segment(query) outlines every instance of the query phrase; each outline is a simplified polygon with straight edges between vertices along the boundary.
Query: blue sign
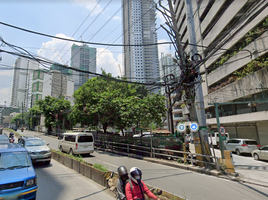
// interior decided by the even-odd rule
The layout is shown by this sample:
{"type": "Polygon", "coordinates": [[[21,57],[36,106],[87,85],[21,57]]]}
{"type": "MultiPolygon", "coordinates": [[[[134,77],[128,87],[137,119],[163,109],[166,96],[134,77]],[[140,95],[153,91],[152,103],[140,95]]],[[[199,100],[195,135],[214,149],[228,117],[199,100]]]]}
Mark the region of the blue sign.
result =
{"type": "Polygon", "coordinates": [[[194,122],[192,123],[191,123],[190,127],[191,131],[195,132],[198,131],[199,126],[198,125],[198,124],[194,122]]]}
{"type": "Polygon", "coordinates": [[[179,124],[178,127],[178,131],[180,132],[184,132],[186,130],[186,126],[183,124],[179,124]]]}

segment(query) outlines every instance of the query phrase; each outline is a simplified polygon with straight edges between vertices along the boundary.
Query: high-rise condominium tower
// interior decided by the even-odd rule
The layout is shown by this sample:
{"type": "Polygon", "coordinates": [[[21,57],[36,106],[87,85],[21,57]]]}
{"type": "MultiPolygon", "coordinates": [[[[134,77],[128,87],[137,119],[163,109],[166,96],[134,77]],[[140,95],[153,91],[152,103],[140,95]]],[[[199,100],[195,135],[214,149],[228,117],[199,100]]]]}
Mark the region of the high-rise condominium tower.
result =
{"type": "Polygon", "coordinates": [[[15,66],[13,80],[12,89],[11,106],[14,107],[19,107],[19,108],[24,110],[24,112],[27,108],[28,103],[29,99],[28,96],[30,91],[29,90],[30,81],[29,76],[30,78],[30,73],[34,73],[31,71],[39,68],[39,63],[33,60],[21,57],[18,57],[15,63],[15,66]]]}
{"type": "MultiPolygon", "coordinates": [[[[157,43],[156,24],[156,13],[155,4],[154,0],[123,0],[123,25],[124,41],[124,45],[135,45],[150,44],[157,43]]],[[[144,83],[154,82],[159,80],[159,69],[158,54],[158,50],[156,45],[152,45],[148,46],[124,46],[124,71],[125,75],[129,80],[144,83]]]]}
{"type": "MultiPolygon", "coordinates": [[[[73,44],[71,50],[71,67],[87,71],[96,73],[96,48],[92,48],[85,45],[80,46],[73,44]]],[[[88,81],[87,80],[95,76],[87,73],[73,71],[74,83],[74,91],[77,91],[80,86],[81,86],[88,81]]]]}

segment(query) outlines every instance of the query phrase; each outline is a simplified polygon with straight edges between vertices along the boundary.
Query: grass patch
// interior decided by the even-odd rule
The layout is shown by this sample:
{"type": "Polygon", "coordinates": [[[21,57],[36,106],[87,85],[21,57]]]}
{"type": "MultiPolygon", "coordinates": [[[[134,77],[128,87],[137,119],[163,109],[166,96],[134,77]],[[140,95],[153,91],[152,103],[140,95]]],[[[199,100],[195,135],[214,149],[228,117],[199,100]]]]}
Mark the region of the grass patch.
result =
{"type": "Polygon", "coordinates": [[[108,172],[108,167],[106,166],[100,165],[102,164],[94,163],[93,167],[100,170],[104,172],[108,172]]]}

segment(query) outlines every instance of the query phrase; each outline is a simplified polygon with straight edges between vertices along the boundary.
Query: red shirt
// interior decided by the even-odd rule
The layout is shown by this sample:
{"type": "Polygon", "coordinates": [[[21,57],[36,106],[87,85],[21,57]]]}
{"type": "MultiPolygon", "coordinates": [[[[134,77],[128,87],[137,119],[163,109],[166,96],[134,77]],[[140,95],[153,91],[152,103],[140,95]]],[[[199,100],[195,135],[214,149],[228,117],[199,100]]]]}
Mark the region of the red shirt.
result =
{"type": "MultiPolygon", "coordinates": [[[[125,191],[127,200],[134,200],[138,198],[142,199],[143,198],[142,193],[138,184],[137,184],[132,181],[131,180],[132,184],[132,191],[131,188],[130,183],[128,182],[125,187],[125,191]]],[[[141,181],[143,185],[143,187],[141,186],[144,191],[144,194],[148,194],[146,195],[152,199],[157,200],[157,198],[148,188],[143,181],[141,181]]]]}

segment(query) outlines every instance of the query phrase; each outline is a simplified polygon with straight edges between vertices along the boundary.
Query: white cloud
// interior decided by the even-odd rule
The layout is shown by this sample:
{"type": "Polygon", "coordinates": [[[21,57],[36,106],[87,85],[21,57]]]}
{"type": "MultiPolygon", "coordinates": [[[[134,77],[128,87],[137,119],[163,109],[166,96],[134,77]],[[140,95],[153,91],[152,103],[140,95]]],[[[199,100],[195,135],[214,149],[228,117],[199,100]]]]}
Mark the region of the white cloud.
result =
{"type": "Polygon", "coordinates": [[[83,6],[87,9],[92,12],[91,14],[92,16],[96,15],[100,13],[102,9],[99,3],[97,6],[97,0],[75,0],[73,1],[83,6]]]}
{"type": "Polygon", "coordinates": [[[103,48],[97,48],[97,73],[101,73],[101,69],[104,69],[106,73],[111,73],[113,77],[121,76],[119,65],[120,65],[122,72],[122,76],[123,74],[122,58],[122,54],[117,55],[117,59],[115,59],[113,53],[110,51],[103,48]]]}
{"type": "Polygon", "coordinates": [[[5,105],[9,105],[10,103],[11,88],[12,87],[8,87],[6,88],[2,88],[0,91],[0,98],[1,96],[0,100],[0,104],[3,105],[4,105],[6,100],[7,104],[5,105]]]}
{"type": "Polygon", "coordinates": [[[121,17],[117,16],[115,16],[114,15],[113,20],[116,20],[121,21],[121,17]]]}
{"type": "MultiPolygon", "coordinates": [[[[162,45],[158,45],[158,50],[159,58],[161,58],[161,53],[167,54],[171,54],[174,55],[174,52],[172,44],[160,44],[162,45]]],[[[169,42],[171,42],[166,39],[162,39],[158,40],[158,43],[169,42]]]]}
{"type": "MultiPolygon", "coordinates": [[[[42,43],[42,48],[37,51],[39,56],[42,57],[46,58],[53,61],[64,64],[70,64],[71,52],[71,47],[74,43],[75,42],[66,41],[58,39],[53,38],[52,40],[45,43],[42,43]]],[[[60,34],[55,35],[58,37],[70,39],[74,39],[73,38],[65,36],[65,35],[60,33],[60,34]]]]}

